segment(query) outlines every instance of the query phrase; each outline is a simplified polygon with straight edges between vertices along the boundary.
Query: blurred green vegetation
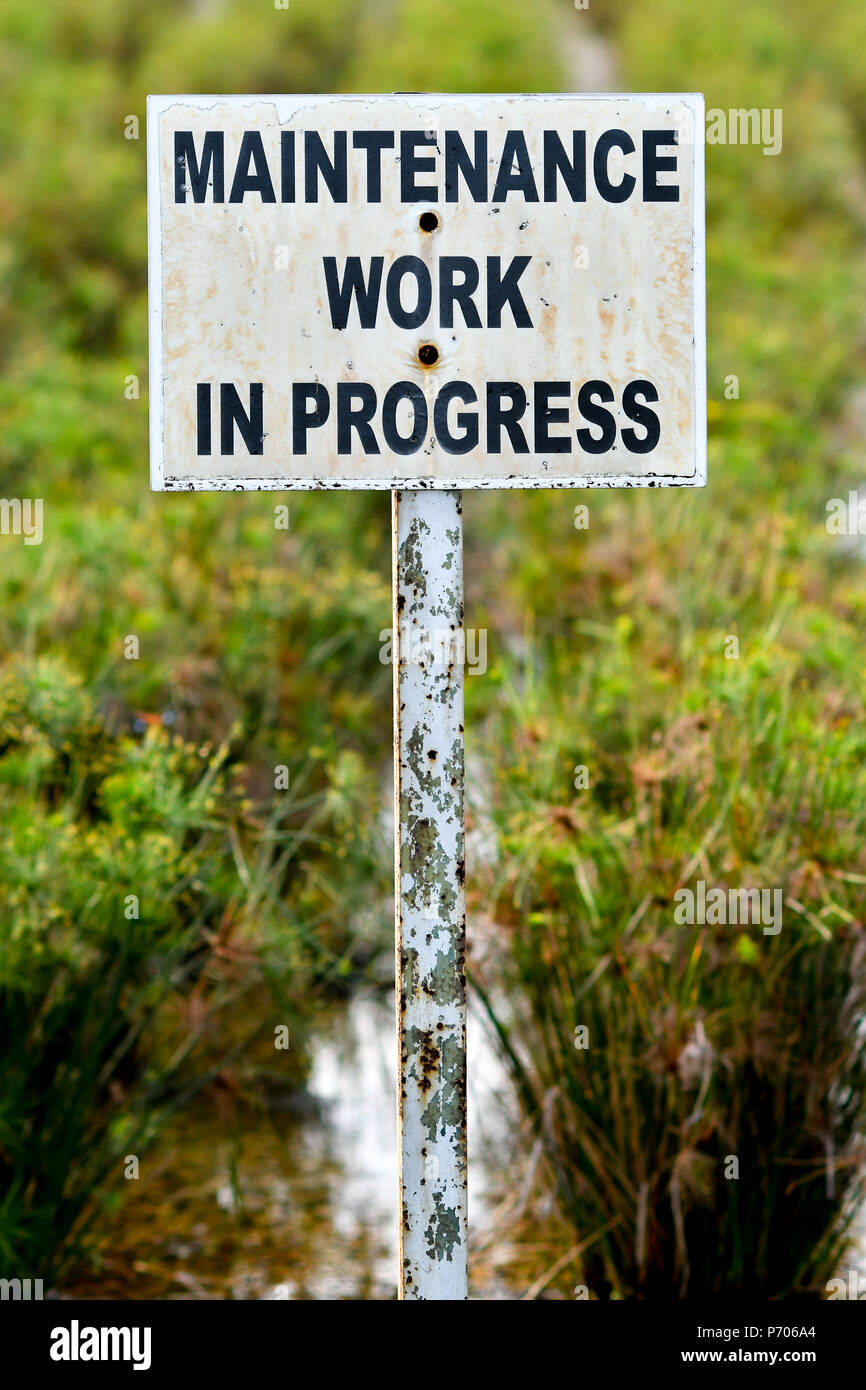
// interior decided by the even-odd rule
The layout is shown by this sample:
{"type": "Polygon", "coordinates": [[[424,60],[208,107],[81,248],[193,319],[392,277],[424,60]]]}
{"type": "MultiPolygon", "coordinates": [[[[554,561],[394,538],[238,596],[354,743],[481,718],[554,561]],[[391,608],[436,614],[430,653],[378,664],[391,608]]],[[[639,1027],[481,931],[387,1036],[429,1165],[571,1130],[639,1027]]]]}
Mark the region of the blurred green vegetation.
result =
{"type": "Polygon", "coordinates": [[[770,159],[757,146],[708,147],[709,485],[705,492],[477,494],[465,497],[468,625],[489,628],[490,672],[467,682],[469,757],[483,774],[471,811],[493,850],[469,865],[470,912],[499,924],[482,983],[494,1003],[526,1108],[539,1127],[562,1210],[587,1248],[586,1276],[600,1296],[681,1291],[687,1262],[692,1289],[742,1288],[758,1270],[765,1290],[818,1286],[831,1272],[856,1174],[851,1147],[863,1120],[862,1061],[850,1022],[863,980],[863,559],[826,535],[825,504],[863,480],[866,181],[866,13],[858,0],[769,0],[697,6],[685,0],[598,0],[585,12],[562,0],[346,0],[273,6],[7,0],[0,28],[0,492],[45,499],[45,543],[0,537],[0,802],[6,830],[0,927],[0,1024],[7,1058],[0,1128],[0,1253],[32,1274],[54,1267],[95,1186],[120,1177],[119,1152],[138,1152],[157,1117],[238,1056],[263,1021],[245,1026],[244,989],[272,988],[266,1020],[301,1015],[314,992],[351,984],[388,945],[389,848],[379,822],[390,741],[389,671],[378,662],[378,632],[390,624],[388,506],[381,495],[293,495],[289,531],[275,528],[274,497],[148,494],[144,98],[148,91],[537,90],[575,87],[568,47],[600,33],[611,46],[623,90],[703,90],[709,107],[782,107],[784,150],[770,159]],[[674,927],[671,894],[685,872],[714,883],[784,887],[785,923],[780,937],[674,927]],[[678,1060],[701,1026],[715,1057],[699,1123],[678,1060]],[[718,1162],[726,1152],[749,1156],[735,1195],[718,1162]],[[77,1116],[58,1145],[55,1129],[68,1083],[77,1116]],[[127,892],[143,902],[134,932],[122,911],[127,892]],[[591,1051],[573,1049],[573,1028],[591,1022],[591,1051]],[[291,792],[274,792],[275,765],[291,768],[291,792]],[[575,764],[588,766],[590,790],[573,789],[575,764]],[[589,529],[574,529],[574,504],[589,506],[589,529]],[[126,635],[139,636],[140,659],[124,659],[126,635]],[[739,637],[740,660],[725,660],[727,636],[739,637]],[[140,119],[140,139],[124,138],[129,115],[140,119]]]}
{"type": "Polygon", "coordinates": [[[862,1195],[864,920],[866,890],[864,732],[864,553],[826,534],[826,501],[862,483],[866,194],[863,131],[862,5],[842,1],[830,13],[811,3],[695,6],[678,0],[648,7],[617,0],[591,9],[616,55],[623,89],[704,91],[708,108],[781,107],[785,142],[778,158],[754,146],[707,146],[710,483],[704,493],[590,494],[588,529],[573,530],[571,497],[469,498],[466,523],[501,537],[473,578],[474,622],[490,622],[497,702],[470,680],[469,730],[483,720],[485,744],[493,749],[491,803],[477,808],[486,839],[499,846],[496,859],[475,880],[475,900],[505,935],[479,983],[489,1000],[526,1109],[542,1140],[560,1203],[585,1251],[562,1280],[587,1282],[591,1297],[653,1297],[748,1292],[768,1297],[823,1289],[847,1250],[848,1220],[862,1195]],[[700,879],[726,888],[779,887],[785,896],[782,933],[765,937],[758,928],[676,926],[673,892],[700,879]],[[574,1047],[574,1028],[589,1027],[589,1050],[574,1047]],[[726,1178],[726,1155],[739,1156],[739,1180],[726,1178]],[[587,768],[589,789],[575,789],[577,767],[587,768]],[[729,377],[738,378],[738,398],[725,395],[729,377]]]}
{"type": "Polygon", "coordinates": [[[379,663],[379,631],[391,621],[387,499],[365,496],[291,498],[289,529],[277,528],[273,497],[151,496],[148,490],[145,155],[144,96],[159,91],[319,91],[419,85],[545,86],[556,77],[546,36],[519,2],[423,6],[294,0],[289,10],[243,4],[27,3],[9,0],[0,26],[0,230],[0,475],[3,495],[43,498],[45,542],[33,547],[7,536],[0,573],[0,674],[5,728],[0,743],[0,801],[8,828],[0,927],[0,1023],[6,1058],[0,1133],[0,1256],[35,1274],[56,1274],[97,1212],[91,1199],[118,1184],[126,1150],[139,1154],[163,1118],[214,1076],[237,1094],[280,1071],[256,1041],[282,1021],[297,1041],[283,1070],[287,1085],[303,1077],[305,1038],[317,994],[348,987],[389,953],[390,848],[381,827],[382,778],[390,743],[390,671],[379,663]],[[124,917],[127,894],[140,897],[140,919],[124,917]],[[276,767],[288,767],[291,789],[275,791],[276,767]],[[139,638],[139,658],[125,659],[129,635],[139,638]]]}
{"type": "Polygon", "coordinates": [[[246,797],[246,773],[227,739],[218,747],[191,744],[151,720],[141,736],[109,727],[77,675],[51,657],[5,665],[0,672],[0,781],[5,833],[0,858],[0,1036],[4,1058],[0,1127],[0,1256],[6,1268],[31,1268],[55,1277],[76,1251],[97,1210],[93,1196],[116,1183],[129,1153],[139,1158],[164,1121],[211,1080],[256,1103],[261,1085],[294,1085],[304,1076],[304,1047],[282,1058],[274,1049],[275,1027],[284,1025],[303,1039],[317,993],[343,986],[376,946],[360,923],[365,848],[360,847],[354,808],[371,790],[355,757],[346,751],[329,764],[327,793],[304,792],[304,775],[265,812],[246,797]]]}

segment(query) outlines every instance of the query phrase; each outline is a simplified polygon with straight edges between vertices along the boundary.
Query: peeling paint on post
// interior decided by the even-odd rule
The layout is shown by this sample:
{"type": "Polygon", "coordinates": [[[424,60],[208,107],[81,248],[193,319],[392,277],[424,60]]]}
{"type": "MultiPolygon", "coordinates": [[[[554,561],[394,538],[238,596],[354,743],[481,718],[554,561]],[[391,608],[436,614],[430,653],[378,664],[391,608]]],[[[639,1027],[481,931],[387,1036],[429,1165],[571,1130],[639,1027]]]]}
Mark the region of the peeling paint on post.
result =
{"type": "Polygon", "coordinates": [[[463,570],[461,497],[459,492],[394,491],[393,500],[396,979],[399,1057],[398,1100],[400,1298],[462,1301],[467,1295],[466,1022],[465,986],[463,570]]]}

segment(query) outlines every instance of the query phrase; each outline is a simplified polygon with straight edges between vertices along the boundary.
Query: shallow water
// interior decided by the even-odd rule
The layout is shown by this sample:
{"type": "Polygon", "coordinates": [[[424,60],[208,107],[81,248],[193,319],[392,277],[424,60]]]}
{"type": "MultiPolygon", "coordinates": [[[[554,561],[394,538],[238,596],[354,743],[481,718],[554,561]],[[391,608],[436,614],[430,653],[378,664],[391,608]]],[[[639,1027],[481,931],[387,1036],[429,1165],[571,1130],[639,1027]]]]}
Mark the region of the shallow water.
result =
{"type": "MultiPolygon", "coordinates": [[[[289,1110],[221,1110],[205,1097],[197,1102],[143,1155],[140,1180],[123,1184],[121,1207],[109,1221],[99,1249],[100,1264],[62,1283],[65,1296],[110,1298],[387,1299],[395,1297],[397,1264],[395,1075],[396,1051],[393,1005],[388,996],[366,994],[327,1011],[310,1046],[312,1064],[305,1092],[289,1110]]],[[[469,1018],[470,1216],[474,1239],[484,1242],[497,1187],[504,1183],[513,1126],[504,1074],[479,1019],[469,1018]]],[[[502,1273],[502,1261],[491,1261],[476,1297],[520,1297],[502,1273]]]]}

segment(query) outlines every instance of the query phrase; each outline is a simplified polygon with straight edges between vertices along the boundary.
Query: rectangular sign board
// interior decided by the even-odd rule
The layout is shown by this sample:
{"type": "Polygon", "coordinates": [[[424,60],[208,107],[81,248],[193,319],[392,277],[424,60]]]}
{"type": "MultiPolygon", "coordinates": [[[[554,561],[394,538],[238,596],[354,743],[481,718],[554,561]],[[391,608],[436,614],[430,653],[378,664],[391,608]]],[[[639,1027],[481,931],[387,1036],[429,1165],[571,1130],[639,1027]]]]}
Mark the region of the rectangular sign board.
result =
{"type": "Polygon", "coordinates": [[[693,94],[592,95],[397,95],[389,96],[153,96],[148,98],[151,477],[153,489],[430,488],[704,485],[706,474],[703,98],[693,94]]]}

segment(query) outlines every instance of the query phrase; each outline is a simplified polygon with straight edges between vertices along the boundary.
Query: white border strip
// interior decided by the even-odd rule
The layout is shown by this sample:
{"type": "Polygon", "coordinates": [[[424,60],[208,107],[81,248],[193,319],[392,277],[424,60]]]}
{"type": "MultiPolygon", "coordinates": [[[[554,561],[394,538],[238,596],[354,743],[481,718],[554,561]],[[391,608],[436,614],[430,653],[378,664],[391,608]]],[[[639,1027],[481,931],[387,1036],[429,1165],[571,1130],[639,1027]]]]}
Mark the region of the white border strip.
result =
{"type": "Polygon", "coordinates": [[[148,382],[150,461],[151,490],[165,490],[163,459],[163,401],[162,210],[158,139],[160,114],[169,98],[148,96],[146,105],[148,288],[149,352],[148,382]]]}
{"type": "Polygon", "coordinates": [[[695,145],[693,203],[694,219],[693,248],[693,305],[695,400],[694,419],[695,437],[694,441],[695,469],[694,486],[705,486],[707,479],[707,359],[706,336],[706,218],[705,195],[705,102],[703,94],[690,94],[682,99],[693,110],[695,123],[694,140],[695,145]]]}

